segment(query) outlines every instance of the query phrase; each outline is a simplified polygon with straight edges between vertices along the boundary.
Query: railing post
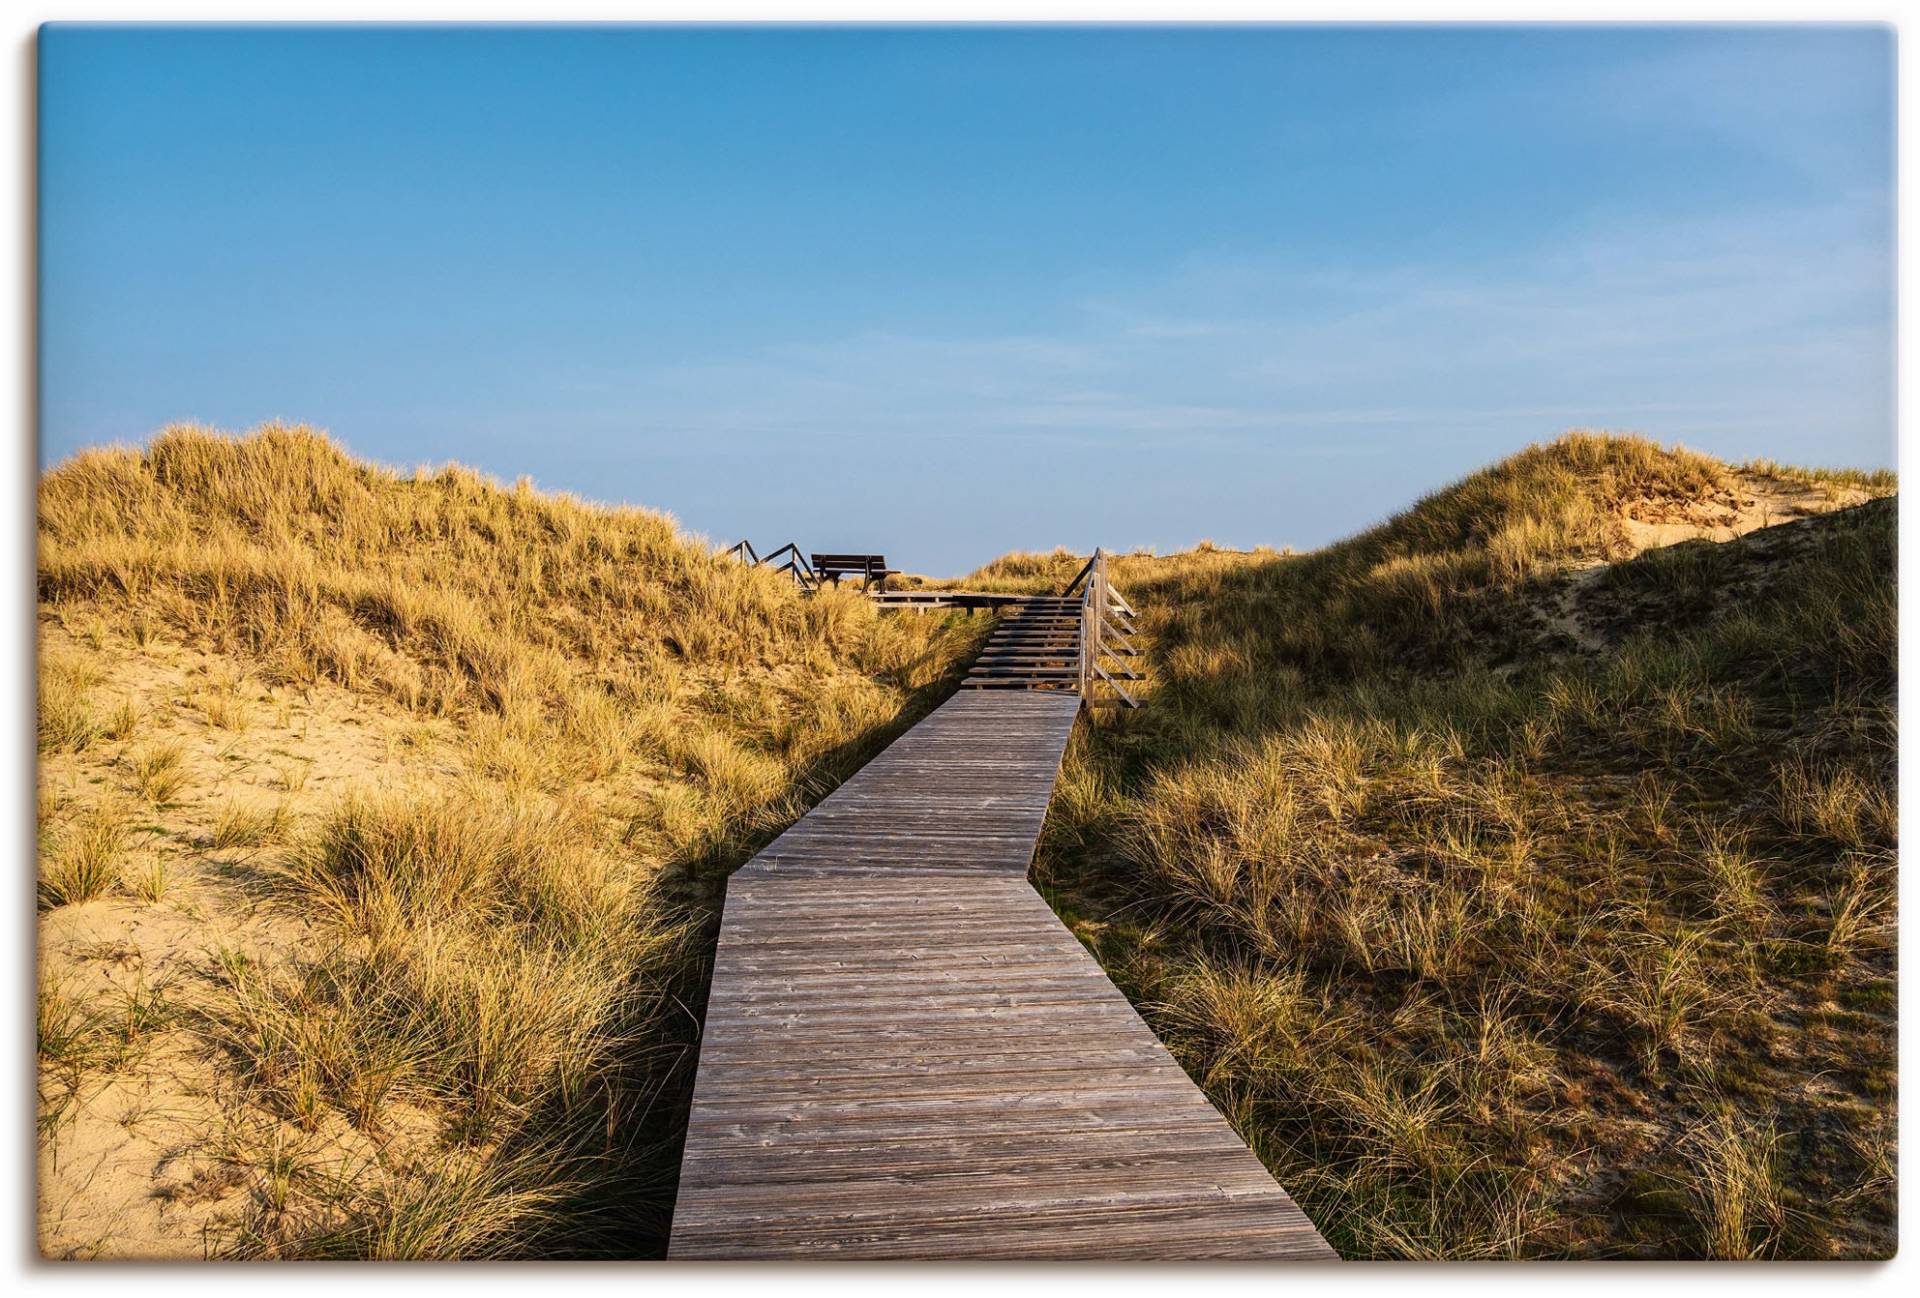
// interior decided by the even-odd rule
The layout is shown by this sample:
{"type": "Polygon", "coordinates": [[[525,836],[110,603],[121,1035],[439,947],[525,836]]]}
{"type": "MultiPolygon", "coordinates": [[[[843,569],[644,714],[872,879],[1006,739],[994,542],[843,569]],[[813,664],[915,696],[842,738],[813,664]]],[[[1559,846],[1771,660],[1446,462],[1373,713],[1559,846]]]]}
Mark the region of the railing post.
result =
{"type": "Polygon", "coordinates": [[[1083,591],[1080,668],[1080,694],[1084,704],[1092,705],[1092,692],[1100,650],[1107,582],[1104,552],[1097,548],[1090,562],[1086,585],[1083,591]]]}
{"type": "Polygon", "coordinates": [[[1093,582],[1090,559],[1086,574],[1086,583],[1082,590],[1081,624],[1079,629],[1078,642],[1079,694],[1084,704],[1087,697],[1089,675],[1088,660],[1089,631],[1087,614],[1093,582]]]}

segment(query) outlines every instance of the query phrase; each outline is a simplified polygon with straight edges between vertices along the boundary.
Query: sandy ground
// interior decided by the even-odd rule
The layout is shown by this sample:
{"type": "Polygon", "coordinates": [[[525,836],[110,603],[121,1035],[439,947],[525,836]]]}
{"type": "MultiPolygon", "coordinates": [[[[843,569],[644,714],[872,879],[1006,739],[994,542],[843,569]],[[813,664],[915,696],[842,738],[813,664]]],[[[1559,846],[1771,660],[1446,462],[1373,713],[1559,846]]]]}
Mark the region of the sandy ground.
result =
{"type": "Polygon", "coordinates": [[[1621,526],[1633,554],[1691,539],[1704,538],[1721,543],[1756,530],[1863,503],[1869,498],[1866,492],[1852,488],[1829,488],[1744,472],[1735,474],[1735,489],[1701,501],[1677,505],[1670,502],[1645,502],[1629,505],[1621,526]]]}
{"type": "MultiPolygon", "coordinates": [[[[133,1005],[157,1006],[158,1026],[140,1034],[141,1047],[130,1059],[88,1067],[81,1075],[43,1060],[41,1068],[40,1247],[45,1257],[204,1257],[257,1187],[220,1153],[236,1141],[272,1140],[222,1061],[191,1028],[195,1007],[213,992],[212,964],[224,950],[270,967],[296,957],[316,939],[306,920],[274,905],[267,888],[275,847],[215,849],[213,831],[230,808],[278,814],[291,824],[356,785],[386,788],[445,777],[456,769],[445,753],[446,722],[425,722],[334,687],[269,689],[224,658],[175,645],[87,641],[42,618],[42,657],[86,662],[105,677],[92,694],[101,710],[133,698],[142,716],[126,739],[96,741],[82,752],[41,755],[42,852],[103,803],[121,808],[130,826],[121,863],[123,881],[165,878],[158,899],[144,899],[141,884],[125,882],[101,898],[42,912],[39,956],[42,997],[114,1038],[133,1005]],[[186,782],[166,804],[154,807],[135,790],[131,761],[141,752],[168,742],[180,745],[186,782]]],[[[349,1158],[351,1136],[323,1131],[296,1137],[309,1151],[349,1158]]]]}

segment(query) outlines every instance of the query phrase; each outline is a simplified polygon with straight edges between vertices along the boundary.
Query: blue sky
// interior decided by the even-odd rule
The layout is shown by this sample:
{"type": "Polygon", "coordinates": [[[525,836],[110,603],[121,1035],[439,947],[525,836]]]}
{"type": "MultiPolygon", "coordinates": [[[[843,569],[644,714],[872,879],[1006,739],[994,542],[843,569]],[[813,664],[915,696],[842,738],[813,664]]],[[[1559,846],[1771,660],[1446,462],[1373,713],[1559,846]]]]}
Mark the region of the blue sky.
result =
{"type": "Polygon", "coordinates": [[[274,417],[322,426],[357,453],[400,466],[457,459],[510,479],[664,509],[709,538],[885,553],[909,570],[955,573],[1012,548],[1319,544],[1359,529],[1483,463],[1576,425],[1638,431],[1731,457],[1884,466],[1893,459],[1893,35],[1885,28],[538,29],[54,27],[40,34],[41,459],[50,465],[85,444],[141,440],[172,420],[242,430],[274,417]]]}

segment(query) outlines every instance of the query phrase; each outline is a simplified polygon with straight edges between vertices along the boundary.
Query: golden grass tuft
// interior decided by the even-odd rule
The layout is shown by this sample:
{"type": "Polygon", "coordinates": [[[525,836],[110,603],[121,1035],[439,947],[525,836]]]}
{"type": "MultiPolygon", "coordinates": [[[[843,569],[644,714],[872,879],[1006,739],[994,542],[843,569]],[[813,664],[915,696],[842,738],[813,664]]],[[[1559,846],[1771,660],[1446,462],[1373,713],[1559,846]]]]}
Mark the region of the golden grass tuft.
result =
{"type": "Polygon", "coordinates": [[[185,750],[177,741],[153,743],[129,755],[126,761],[132,790],[154,806],[163,806],[173,801],[191,779],[184,767],[185,750]]]}
{"type": "Polygon", "coordinates": [[[93,900],[106,894],[119,880],[127,829],[122,810],[114,803],[101,802],[56,834],[43,858],[39,886],[39,899],[43,908],[69,905],[93,900]]]}
{"type": "Polygon", "coordinates": [[[109,732],[112,721],[98,712],[93,693],[100,676],[84,664],[65,659],[50,659],[42,664],[37,728],[39,749],[43,752],[82,751],[109,732]]]}

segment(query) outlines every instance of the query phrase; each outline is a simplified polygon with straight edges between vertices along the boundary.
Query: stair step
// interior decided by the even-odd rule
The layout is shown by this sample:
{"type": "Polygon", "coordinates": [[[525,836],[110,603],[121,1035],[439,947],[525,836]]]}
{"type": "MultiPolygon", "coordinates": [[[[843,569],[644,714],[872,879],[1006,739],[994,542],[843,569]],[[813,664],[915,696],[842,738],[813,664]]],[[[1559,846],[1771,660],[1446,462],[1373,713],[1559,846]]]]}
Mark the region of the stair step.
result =
{"type": "Polygon", "coordinates": [[[1043,660],[1018,659],[999,661],[979,664],[969,670],[977,672],[1008,671],[1064,671],[1078,673],[1079,669],[1077,662],[1055,660],[1051,661],[1043,660]]]}
{"type": "Polygon", "coordinates": [[[971,678],[961,681],[962,688],[974,689],[1017,690],[1062,690],[1075,688],[1076,681],[1037,681],[1008,678],[996,678],[980,679],[971,678]]]}

